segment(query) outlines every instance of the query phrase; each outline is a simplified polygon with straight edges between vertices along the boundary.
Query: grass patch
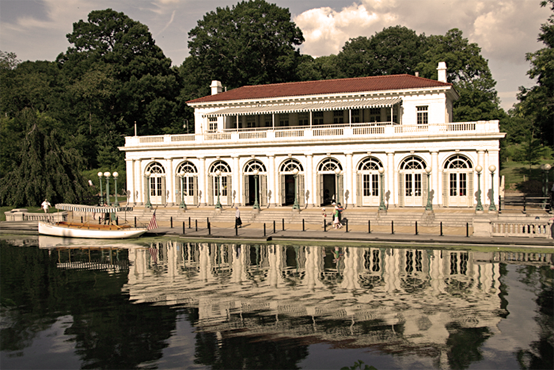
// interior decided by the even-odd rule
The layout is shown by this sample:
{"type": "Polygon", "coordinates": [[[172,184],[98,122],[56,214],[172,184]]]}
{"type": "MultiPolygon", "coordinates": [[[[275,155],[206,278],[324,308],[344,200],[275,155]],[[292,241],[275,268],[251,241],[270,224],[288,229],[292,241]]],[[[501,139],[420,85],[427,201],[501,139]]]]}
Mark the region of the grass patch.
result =
{"type": "MultiPolygon", "coordinates": [[[[552,164],[551,161],[544,160],[538,165],[531,166],[531,170],[529,169],[529,165],[522,162],[517,162],[511,161],[507,162],[503,162],[501,166],[500,175],[505,177],[505,190],[520,191],[528,193],[541,193],[542,191],[543,172],[540,168],[541,165],[547,163],[552,164]]],[[[548,180],[550,184],[549,191],[554,180],[554,168],[549,171],[549,176],[548,180]]]]}

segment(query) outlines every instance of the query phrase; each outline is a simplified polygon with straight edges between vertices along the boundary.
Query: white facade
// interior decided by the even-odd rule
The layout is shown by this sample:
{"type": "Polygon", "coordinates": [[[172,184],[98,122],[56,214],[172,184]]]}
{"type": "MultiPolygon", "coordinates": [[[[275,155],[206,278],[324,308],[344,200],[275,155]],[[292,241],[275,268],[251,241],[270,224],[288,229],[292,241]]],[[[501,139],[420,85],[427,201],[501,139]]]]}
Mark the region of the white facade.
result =
{"type": "Polygon", "coordinates": [[[427,203],[429,188],[433,206],[474,207],[479,186],[476,168],[481,167],[481,200],[484,205],[490,203],[490,189],[494,185],[494,198],[498,197],[498,171],[491,172],[492,166],[499,168],[499,140],[505,136],[499,132],[498,121],[452,122],[452,104],[459,96],[450,84],[407,75],[387,76],[267,85],[249,86],[224,92],[219,81],[212,82],[212,95],[188,102],[195,110],[195,134],[127,137],[122,150],[126,152],[127,182],[131,204],[180,204],[182,191],[186,205],[214,205],[218,199],[223,206],[254,204],[256,189],[261,207],[291,206],[296,196],[300,207],[318,207],[336,199],[344,205],[360,207],[377,207],[382,199],[390,207],[422,207],[427,203]]]}

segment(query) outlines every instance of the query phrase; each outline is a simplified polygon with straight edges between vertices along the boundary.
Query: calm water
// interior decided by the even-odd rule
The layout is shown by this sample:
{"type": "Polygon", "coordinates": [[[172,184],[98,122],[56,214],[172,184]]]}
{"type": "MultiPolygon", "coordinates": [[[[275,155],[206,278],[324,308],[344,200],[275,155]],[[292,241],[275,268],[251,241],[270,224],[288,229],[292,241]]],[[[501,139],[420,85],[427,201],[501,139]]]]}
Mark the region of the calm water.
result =
{"type": "Polygon", "coordinates": [[[37,240],[0,241],[1,306],[0,367],[4,369],[148,368],[169,369],[339,369],[360,360],[379,369],[520,369],[553,367],[553,254],[457,251],[433,249],[397,249],[386,246],[342,247],[190,243],[175,241],[104,243],[41,237],[37,240]]]}

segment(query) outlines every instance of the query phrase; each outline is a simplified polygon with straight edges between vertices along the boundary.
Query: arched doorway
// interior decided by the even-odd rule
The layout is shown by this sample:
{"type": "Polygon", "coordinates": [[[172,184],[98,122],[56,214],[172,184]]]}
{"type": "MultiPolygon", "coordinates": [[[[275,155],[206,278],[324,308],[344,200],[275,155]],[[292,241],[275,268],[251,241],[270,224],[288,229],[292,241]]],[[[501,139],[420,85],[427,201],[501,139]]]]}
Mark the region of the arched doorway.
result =
{"type": "Polygon", "coordinates": [[[343,195],[344,191],[343,182],[343,169],[339,161],[333,158],[329,157],[321,161],[317,168],[318,174],[318,186],[320,205],[323,206],[335,202],[343,204],[343,195]]]}
{"type": "Polygon", "coordinates": [[[425,171],[425,163],[421,158],[414,156],[410,156],[405,158],[400,165],[399,178],[399,206],[424,206],[427,199],[423,196],[427,194],[427,177],[425,171]]]}
{"type": "Polygon", "coordinates": [[[380,160],[374,157],[365,157],[359,164],[357,168],[357,206],[378,206],[380,203],[380,198],[381,184],[379,176],[379,169],[384,167],[383,166],[380,160]]]}
{"type": "Polygon", "coordinates": [[[298,203],[301,208],[305,205],[304,173],[301,163],[297,160],[292,158],[288,158],[281,163],[280,170],[280,187],[281,205],[285,206],[294,204],[295,196],[295,172],[297,177],[297,193],[298,203]]]}
{"type": "Polygon", "coordinates": [[[260,161],[256,159],[253,159],[246,164],[244,170],[244,175],[243,179],[244,183],[243,190],[244,188],[243,197],[244,205],[254,205],[256,197],[256,187],[258,192],[258,203],[261,208],[267,206],[267,171],[265,165],[260,161]]]}
{"type": "Polygon", "coordinates": [[[198,205],[198,172],[196,167],[191,161],[184,161],[178,165],[175,175],[176,203],[180,205],[181,199],[181,194],[186,205],[198,205]]]}
{"type": "Polygon", "coordinates": [[[166,204],[168,194],[166,194],[166,179],[165,170],[163,166],[158,162],[152,162],[147,165],[145,172],[146,182],[147,187],[146,192],[150,192],[145,195],[145,199],[147,202],[149,196],[150,203],[154,205],[155,204],[161,205],[162,204],[166,204]]]}
{"type": "Polygon", "coordinates": [[[445,161],[443,172],[443,206],[453,206],[468,207],[473,205],[472,201],[473,187],[473,167],[471,161],[465,155],[453,155],[445,161]]]}
{"type": "Polygon", "coordinates": [[[216,205],[219,196],[220,205],[232,205],[232,177],[230,165],[222,160],[217,160],[210,165],[209,175],[210,179],[208,181],[208,205],[216,205]]]}

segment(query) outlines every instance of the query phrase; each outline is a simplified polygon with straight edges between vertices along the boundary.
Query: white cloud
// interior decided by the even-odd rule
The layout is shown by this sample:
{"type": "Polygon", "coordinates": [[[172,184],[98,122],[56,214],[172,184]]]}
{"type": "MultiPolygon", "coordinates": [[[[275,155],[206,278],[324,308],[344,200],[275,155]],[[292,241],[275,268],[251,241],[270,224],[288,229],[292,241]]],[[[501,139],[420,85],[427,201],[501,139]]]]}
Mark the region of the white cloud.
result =
{"type": "Polygon", "coordinates": [[[302,49],[305,53],[318,56],[338,53],[348,39],[360,36],[370,36],[386,27],[401,25],[414,30],[418,33],[435,34],[445,34],[449,29],[459,28],[470,41],[478,43],[485,57],[490,58],[501,58],[517,64],[525,63],[523,54],[541,47],[536,41],[540,26],[549,16],[549,8],[540,8],[538,0],[502,0],[498,1],[486,0],[454,0],[448,1],[426,0],[411,1],[371,0],[362,1],[336,11],[328,7],[312,9],[298,15],[294,20],[303,31],[306,39],[302,49]]]}
{"type": "Polygon", "coordinates": [[[303,52],[315,56],[334,54],[338,53],[346,41],[351,38],[361,35],[366,30],[379,21],[378,17],[375,13],[371,13],[362,5],[355,4],[338,12],[328,7],[310,10],[303,13],[296,17],[294,21],[302,30],[306,41],[303,46],[303,52]]]}

